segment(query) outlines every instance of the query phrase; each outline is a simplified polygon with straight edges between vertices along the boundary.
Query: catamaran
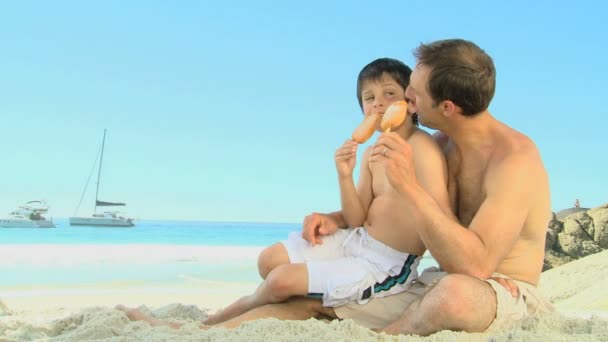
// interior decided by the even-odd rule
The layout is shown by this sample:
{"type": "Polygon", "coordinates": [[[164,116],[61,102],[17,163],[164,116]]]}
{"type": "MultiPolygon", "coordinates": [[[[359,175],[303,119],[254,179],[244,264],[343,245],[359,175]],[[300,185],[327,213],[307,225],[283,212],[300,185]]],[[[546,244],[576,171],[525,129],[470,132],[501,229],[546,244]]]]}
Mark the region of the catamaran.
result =
{"type": "Polygon", "coordinates": [[[10,212],[8,218],[0,218],[0,227],[5,228],[55,228],[55,224],[42,215],[48,212],[49,207],[45,201],[28,201],[24,206],[19,206],[17,210],[10,212]]]}
{"type": "MultiPolygon", "coordinates": [[[[98,212],[98,207],[112,207],[125,206],[126,204],[122,202],[113,202],[101,201],[98,197],[99,193],[100,181],[104,151],[106,134],[107,129],[104,129],[97,176],[97,185],[96,189],[94,210],[92,216],[84,217],[70,217],[69,220],[71,226],[92,226],[115,227],[134,227],[133,219],[125,216],[119,210],[106,210],[102,212],[98,212]]],[[[88,185],[88,180],[76,211],[77,213],[88,185]]]]}

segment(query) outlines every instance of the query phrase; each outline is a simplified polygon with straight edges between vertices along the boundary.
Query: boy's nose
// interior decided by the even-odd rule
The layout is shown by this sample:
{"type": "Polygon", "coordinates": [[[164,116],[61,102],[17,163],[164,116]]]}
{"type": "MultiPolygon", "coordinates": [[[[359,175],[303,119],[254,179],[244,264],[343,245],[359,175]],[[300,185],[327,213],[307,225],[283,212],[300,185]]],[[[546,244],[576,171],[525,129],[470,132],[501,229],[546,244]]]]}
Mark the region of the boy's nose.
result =
{"type": "Polygon", "coordinates": [[[373,107],[376,109],[379,109],[384,107],[385,105],[385,101],[383,99],[377,98],[374,101],[373,107]]]}

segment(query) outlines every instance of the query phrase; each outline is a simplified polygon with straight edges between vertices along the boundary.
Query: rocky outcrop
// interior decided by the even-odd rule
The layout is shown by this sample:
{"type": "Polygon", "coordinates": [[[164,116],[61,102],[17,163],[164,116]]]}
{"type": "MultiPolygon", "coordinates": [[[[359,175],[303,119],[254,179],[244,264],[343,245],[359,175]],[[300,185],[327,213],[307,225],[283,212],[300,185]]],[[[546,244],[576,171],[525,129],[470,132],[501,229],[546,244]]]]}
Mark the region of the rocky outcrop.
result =
{"type": "Polygon", "coordinates": [[[569,208],[561,210],[556,213],[555,214],[555,218],[559,219],[557,220],[562,220],[571,215],[575,213],[586,211],[587,211],[591,208],[571,207],[573,208],[569,208]]]}
{"type": "Polygon", "coordinates": [[[553,215],[549,223],[546,236],[545,257],[543,271],[592,254],[600,252],[608,248],[608,203],[592,209],[580,208],[572,208],[563,210],[553,215]]]}

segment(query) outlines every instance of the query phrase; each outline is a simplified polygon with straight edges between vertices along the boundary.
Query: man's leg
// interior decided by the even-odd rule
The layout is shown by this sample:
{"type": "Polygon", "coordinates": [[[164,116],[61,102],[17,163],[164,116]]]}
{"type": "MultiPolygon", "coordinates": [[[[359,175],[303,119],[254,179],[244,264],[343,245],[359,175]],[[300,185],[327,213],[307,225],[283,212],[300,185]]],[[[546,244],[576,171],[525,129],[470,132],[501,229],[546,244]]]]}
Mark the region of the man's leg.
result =
{"type": "Polygon", "coordinates": [[[268,276],[264,281],[252,295],[242,297],[227,307],[206,319],[203,323],[207,325],[214,325],[229,320],[257,307],[267,304],[283,302],[293,296],[305,296],[308,292],[308,273],[306,264],[288,264],[279,266],[270,272],[268,276]]]}
{"type": "Polygon", "coordinates": [[[380,330],[389,334],[414,334],[426,336],[442,330],[448,330],[474,332],[483,332],[492,322],[496,315],[496,294],[489,284],[476,278],[457,274],[451,274],[444,277],[421,298],[409,306],[397,321],[380,330]]]}
{"type": "Polygon", "coordinates": [[[288,264],[290,263],[290,259],[283,243],[276,243],[271,246],[264,249],[260,254],[258,258],[258,269],[260,276],[265,280],[269,273],[279,265],[288,264]]]}

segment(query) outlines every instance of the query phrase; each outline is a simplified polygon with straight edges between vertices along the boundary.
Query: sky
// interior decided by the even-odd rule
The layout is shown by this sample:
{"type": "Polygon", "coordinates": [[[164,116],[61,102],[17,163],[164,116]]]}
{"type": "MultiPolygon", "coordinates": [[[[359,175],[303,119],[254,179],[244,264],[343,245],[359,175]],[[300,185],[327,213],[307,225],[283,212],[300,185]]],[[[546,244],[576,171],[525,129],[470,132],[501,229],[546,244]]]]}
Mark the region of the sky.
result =
{"type": "MultiPolygon", "coordinates": [[[[101,200],[127,202],[126,214],[137,219],[284,222],[301,222],[307,213],[339,210],[339,192],[333,154],[362,119],[355,92],[357,74],[364,65],[379,57],[397,58],[412,66],[416,63],[411,52],[420,44],[448,38],[462,38],[475,42],[493,58],[497,69],[497,91],[489,109],[495,117],[532,138],[538,146],[550,178],[553,211],[570,207],[577,197],[584,208],[608,203],[606,143],[607,107],[602,105],[608,80],[605,12],[608,6],[602,1],[415,1],[163,1],[36,1],[2,2],[0,12],[0,217],[29,200],[45,199],[51,206],[49,216],[59,218],[73,216],[101,144],[103,129],[108,129],[99,194],[101,200]]],[[[77,214],[86,215],[93,211],[94,192],[87,193],[77,214]]]]}

